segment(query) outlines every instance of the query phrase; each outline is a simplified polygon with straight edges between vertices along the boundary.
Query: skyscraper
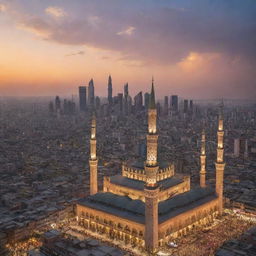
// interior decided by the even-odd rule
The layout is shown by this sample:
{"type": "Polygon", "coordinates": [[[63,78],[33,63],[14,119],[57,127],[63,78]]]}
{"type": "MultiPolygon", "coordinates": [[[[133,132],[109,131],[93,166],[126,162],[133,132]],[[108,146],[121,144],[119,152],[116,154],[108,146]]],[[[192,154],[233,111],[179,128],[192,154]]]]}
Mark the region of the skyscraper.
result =
{"type": "Polygon", "coordinates": [[[169,104],[168,103],[168,96],[165,96],[164,99],[164,115],[168,115],[169,104]]]}
{"type": "Polygon", "coordinates": [[[132,98],[129,94],[128,96],[127,103],[128,108],[127,109],[127,114],[129,115],[131,113],[132,109],[132,98]]]}
{"type": "Polygon", "coordinates": [[[123,112],[123,94],[122,93],[118,93],[118,111],[121,116],[123,112]]]}
{"type": "Polygon", "coordinates": [[[109,105],[112,105],[113,100],[112,97],[112,79],[110,75],[109,74],[108,83],[108,101],[109,105]]]}
{"type": "Polygon", "coordinates": [[[124,86],[124,103],[123,101],[124,114],[127,115],[128,113],[128,99],[129,93],[128,88],[128,84],[127,82],[124,86]]]}
{"type": "Polygon", "coordinates": [[[56,96],[55,101],[55,111],[58,112],[61,110],[61,104],[60,97],[58,96],[56,96]]]}
{"type": "Polygon", "coordinates": [[[144,105],[145,109],[148,109],[149,104],[150,94],[149,93],[145,93],[144,96],[144,105]]]}
{"type": "Polygon", "coordinates": [[[91,109],[92,108],[94,107],[94,83],[92,78],[89,82],[88,91],[88,103],[91,109]]]}
{"type": "Polygon", "coordinates": [[[142,100],[143,102],[142,96],[142,92],[139,92],[134,98],[135,112],[141,111],[142,109],[142,100]]]}
{"type": "Polygon", "coordinates": [[[183,111],[186,115],[188,112],[188,100],[186,99],[185,98],[184,103],[183,111]]]}
{"type": "Polygon", "coordinates": [[[129,94],[129,89],[128,84],[127,82],[124,86],[124,97],[127,98],[129,94]]]}
{"type": "Polygon", "coordinates": [[[100,97],[98,96],[96,96],[95,101],[95,106],[98,111],[100,108],[100,97]]]}
{"type": "Polygon", "coordinates": [[[178,112],[178,96],[176,95],[172,95],[171,98],[171,108],[173,112],[178,112]]]}
{"type": "Polygon", "coordinates": [[[193,100],[190,100],[190,105],[189,103],[190,107],[189,105],[191,115],[193,112],[193,100]]]}
{"type": "Polygon", "coordinates": [[[68,103],[67,99],[64,99],[63,104],[63,112],[64,114],[68,114],[68,103]]]}
{"type": "Polygon", "coordinates": [[[87,99],[86,90],[86,86],[80,86],[79,89],[79,101],[80,111],[85,111],[86,109],[87,99]]]}

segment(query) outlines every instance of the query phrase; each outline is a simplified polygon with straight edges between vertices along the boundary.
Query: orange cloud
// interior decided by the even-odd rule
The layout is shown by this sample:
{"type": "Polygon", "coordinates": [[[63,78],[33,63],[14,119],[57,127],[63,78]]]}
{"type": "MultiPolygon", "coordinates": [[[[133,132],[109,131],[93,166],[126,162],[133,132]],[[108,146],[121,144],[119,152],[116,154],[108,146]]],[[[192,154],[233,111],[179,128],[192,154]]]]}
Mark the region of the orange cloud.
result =
{"type": "Polygon", "coordinates": [[[203,70],[209,66],[209,64],[215,63],[221,59],[221,55],[218,53],[206,53],[190,52],[188,55],[179,62],[178,61],[177,65],[182,71],[187,72],[200,72],[200,70],[203,70]]]}
{"type": "Polygon", "coordinates": [[[0,12],[5,12],[6,10],[6,6],[5,5],[0,3],[0,12]]]}

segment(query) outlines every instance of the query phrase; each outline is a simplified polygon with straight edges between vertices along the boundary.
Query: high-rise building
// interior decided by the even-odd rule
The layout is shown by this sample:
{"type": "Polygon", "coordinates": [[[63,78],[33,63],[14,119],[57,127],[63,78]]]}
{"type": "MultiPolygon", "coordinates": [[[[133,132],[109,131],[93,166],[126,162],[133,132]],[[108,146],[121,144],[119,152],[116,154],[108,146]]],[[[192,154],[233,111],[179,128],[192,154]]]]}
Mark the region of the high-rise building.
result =
{"type": "Polygon", "coordinates": [[[193,113],[193,100],[190,100],[189,107],[190,114],[191,113],[193,113]]]}
{"type": "Polygon", "coordinates": [[[84,111],[86,110],[87,100],[86,86],[80,86],[79,89],[79,103],[80,111],[84,111]]]}
{"type": "Polygon", "coordinates": [[[118,93],[118,111],[121,116],[123,112],[123,94],[122,93],[118,93]]]}
{"type": "Polygon", "coordinates": [[[112,79],[110,75],[109,74],[108,83],[108,101],[109,105],[112,105],[113,101],[112,96],[112,79]]]}
{"type": "Polygon", "coordinates": [[[75,102],[74,102],[70,100],[64,99],[63,104],[63,114],[67,115],[71,115],[75,113],[75,102]]]}
{"type": "Polygon", "coordinates": [[[183,111],[186,115],[188,112],[188,100],[186,99],[185,98],[184,103],[183,111]]]}
{"type": "Polygon", "coordinates": [[[124,102],[123,106],[124,114],[127,115],[128,113],[128,99],[129,93],[128,88],[128,84],[127,82],[124,86],[124,102]]]}
{"type": "Polygon", "coordinates": [[[59,116],[61,109],[61,101],[59,96],[56,96],[55,101],[55,110],[59,116]]]}
{"type": "Polygon", "coordinates": [[[64,99],[63,104],[63,113],[66,114],[68,113],[68,103],[66,99],[64,99]]]}
{"type": "Polygon", "coordinates": [[[129,94],[128,96],[127,103],[128,106],[127,111],[127,115],[131,115],[130,114],[132,110],[132,98],[129,94]]]}
{"type": "Polygon", "coordinates": [[[164,115],[168,115],[169,106],[168,101],[168,96],[165,96],[164,99],[164,115]]]}
{"type": "Polygon", "coordinates": [[[142,110],[142,106],[143,106],[142,102],[143,100],[142,96],[142,92],[139,92],[134,98],[135,112],[138,112],[142,110]]]}
{"type": "Polygon", "coordinates": [[[124,86],[124,98],[127,98],[129,94],[129,87],[127,82],[124,86]]]}
{"type": "Polygon", "coordinates": [[[171,110],[174,112],[178,112],[178,96],[176,95],[172,95],[171,98],[171,110]]]}
{"type": "Polygon", "coordinates": [[[145,93],[144,96],[144,105],[145,109],[148,109],[149,104],[150,94],[149,93],[145,93]]]}
{"type": "Polygon", "coordinates": [[[49,113],[52,114],[54,113],[54,105],[52,101],[49,103],[49,113]]]}
{"type": "Polygon", "coordinates": [[[96,96],[95,101],[95,106],[98,111],[100,108],[100,97],[98,96],[96,96]]]}
{"type": "Polygon", "coordinates": [[[88,91],[88,103],[91,109],[94,108],[94,101],[95,97],[94,96],[94,83],[92,78],[89,82],[88,91]]]}

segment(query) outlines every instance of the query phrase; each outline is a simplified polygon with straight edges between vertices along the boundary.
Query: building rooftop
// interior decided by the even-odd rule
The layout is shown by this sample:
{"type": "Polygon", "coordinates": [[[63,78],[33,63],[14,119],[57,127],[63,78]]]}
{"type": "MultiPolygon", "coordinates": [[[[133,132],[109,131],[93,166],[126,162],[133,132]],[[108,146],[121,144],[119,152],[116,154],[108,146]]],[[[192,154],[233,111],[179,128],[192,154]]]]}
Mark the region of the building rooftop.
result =
{"type": "MultiPolygon", "coordinates": [[[[140,200],[133,200],[126,196],[121,196],[111,193],[107,192],[105,193],[98,193],[83,199],[79,200],[78,204],[83,205],[90,208],[98,210],[133,221],[143,224],[145,223],[145,204],[140,200]]],[[[170,218],[174,217],[186,211],[208,202],[216,198],[214,190],[206,188],[196,188],[190,191],[180,194],[174,197],[159,203],[159,223],[163,222],[170,218]]]]}
{"type": "MultiPolygon", "coordinates": [[[[116,175],[111,177],[110,178],[110,182],[114,184],[122,186],[127,187],[138,190],[143,190],[144,188],[145,182],[143,181],[131,179],[120,175],[116,175]]],[[[160,189],[162,189],[164,190],[168,188],[179,184],[183,182],[183,179],[176,177],[172,177],[164,180],[159,181],[158,183],[160,187],[160,189]]]]}
{"type": "Polygon", "coordinates": [[[159,221],[160,223],[165,221],[182,213],[197,207],[210,201],[216,198],[218,198],[217,197],[214,190],[210,188],[205,188],[197,187],[187,192],[183,193],[159,203],[159,221]]]}
{"type": "Polygon", "coordinates": [[[45,237],[43,238],[50,239],[56,237],[60,235],[60,232],[57,230],[52,230],[45,232],[43,236],[45,237]]]}

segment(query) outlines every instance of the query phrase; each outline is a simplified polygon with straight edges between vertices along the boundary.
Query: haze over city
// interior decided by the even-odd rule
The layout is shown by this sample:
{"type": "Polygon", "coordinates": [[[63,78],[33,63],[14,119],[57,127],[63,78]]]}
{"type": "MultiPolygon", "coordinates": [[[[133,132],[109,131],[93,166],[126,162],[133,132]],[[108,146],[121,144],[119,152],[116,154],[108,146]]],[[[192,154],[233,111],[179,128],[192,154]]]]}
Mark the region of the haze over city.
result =
{"type": "Polygon", "coordinates": [[[0,206],[0,256],[222,256],[256,256],[256,78],[256,0],[65,0],[0,0],[0,206]]]}
{"type": "Polygon", "coordinates": [[[225,98],[238,99],[255,98],[256,40],[256,2],[252,0],[239,1],[181,0],[166,1],[162,0],[124,1],[104,0],[90,1],[78,0],[74,1],[62,0],[51,1],[47,0],[42,1],[38,0],[0,0],[0,47],[1,51],[0,66],[0,94],[4,96],[31,96],[70,95],[76,93],[77,86],[87,84],[93,77],[97,95],[106,96],[106,87],[108,75],[112,76],[115,94],[121,90],[124,83],[129,82],[131,95],[136,94],[138,88],[143,91],[147,90],[153,74],[158,92],[157,97],[161,98],[165,95],[176,94],[196,99],[225,98]]]}

